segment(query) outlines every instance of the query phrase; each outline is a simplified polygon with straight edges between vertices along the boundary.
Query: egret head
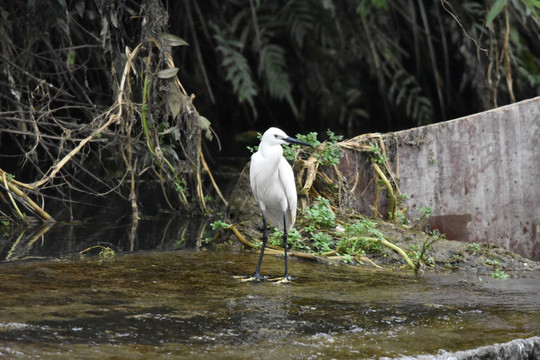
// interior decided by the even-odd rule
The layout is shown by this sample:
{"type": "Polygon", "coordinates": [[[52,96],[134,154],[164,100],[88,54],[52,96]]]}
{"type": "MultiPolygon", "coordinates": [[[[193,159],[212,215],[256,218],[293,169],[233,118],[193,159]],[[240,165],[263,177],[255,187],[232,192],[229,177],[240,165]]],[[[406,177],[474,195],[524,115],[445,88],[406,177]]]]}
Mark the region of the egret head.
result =
{"type": "Polygon", "coordinates": [[[261,142],[261,146],[264,142],[264,144],[269,146],[276,145],[287,144],[287,143],[291,144],[295,144],[312,147],[312,145],[299,140],[288,136],[285,132],[280,129],[275,127],[271,127],[264,133],[261,142]]]}

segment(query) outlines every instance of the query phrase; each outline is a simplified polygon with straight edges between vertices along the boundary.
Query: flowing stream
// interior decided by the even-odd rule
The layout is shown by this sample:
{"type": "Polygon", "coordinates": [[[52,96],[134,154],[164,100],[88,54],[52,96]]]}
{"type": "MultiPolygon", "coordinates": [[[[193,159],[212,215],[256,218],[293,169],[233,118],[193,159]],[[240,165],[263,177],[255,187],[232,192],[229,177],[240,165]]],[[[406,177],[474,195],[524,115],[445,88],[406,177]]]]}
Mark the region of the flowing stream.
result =
{"type": "MultiPolygon", "coordinates": [[[[257,283],[242,282],[234,276],[250,275],[255,267],[258,255],[225,250],[181,250],[121,252],[108,262],[96,256],[72,256],[55,259],[4,262],[0,264],[0,357],[59,359],[145,358],[296,359],[333,359],[396,357],[405,355],[434,354],[440,349],[452,351],[468,349],[540,334],[540,274],[533,272],[518,274],[504,280],[458,272],[437,274],[428,272],[418,275],[405,271],[387,271],[322,264],[296,259],[290,260],[290,273],[297,278],[292,284],[279,285],[269,281],[257,283]]],[[[265,256],[262,273],[276,277],[283,273],[283,258],[265,256]]]]}
{"type": "MultiPolygon", "coordinates": [[[[164,216],[141,220],[135,228],[123,217],[110,216],[106,221],[73,226],[60,224],[23,233],[0,243],[0,357],[23,359],[145,359],[150,358],[219,359],[373,359],[437,353],[441,349],[449,351],[463,350],[540,335],[540,272],[513,273],[511,278],[499,280],[487,275],[463,272],[436,273],[428,271],[417,275],[407,270],[377,270],[368,266],[329,265],[294,258],[290,259],[289,270],[296,280],[291,284],[276,284],[272,282],[243,282],[236,277],[252,275],[259,255],[223,247],[205,249],[196,246],[208,233],[204,223],[183,221],[179,218],[164,216]],[[111,247],[115,255],[109,258],[98,255],[102,247],[111,247]]],[[[269,254],[263,261],[262,274],[277,278],[283,274],[283,259],[269,254]]]]}

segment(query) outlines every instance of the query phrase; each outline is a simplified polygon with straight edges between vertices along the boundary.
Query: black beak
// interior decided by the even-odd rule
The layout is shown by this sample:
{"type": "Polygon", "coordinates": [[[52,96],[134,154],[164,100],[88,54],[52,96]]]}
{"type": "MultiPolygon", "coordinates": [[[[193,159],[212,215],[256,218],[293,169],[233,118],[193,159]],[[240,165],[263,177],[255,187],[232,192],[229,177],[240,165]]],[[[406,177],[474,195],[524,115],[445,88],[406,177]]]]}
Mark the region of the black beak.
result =
{"type": "Polygon", "coordinates": [[[285,138],[283,138],[283,140],[291,144],[295,144],[303,146],[312,147],[313,147],[312,145],[305,142],[299,140],[295,138],[289,137],[285,138]]]}

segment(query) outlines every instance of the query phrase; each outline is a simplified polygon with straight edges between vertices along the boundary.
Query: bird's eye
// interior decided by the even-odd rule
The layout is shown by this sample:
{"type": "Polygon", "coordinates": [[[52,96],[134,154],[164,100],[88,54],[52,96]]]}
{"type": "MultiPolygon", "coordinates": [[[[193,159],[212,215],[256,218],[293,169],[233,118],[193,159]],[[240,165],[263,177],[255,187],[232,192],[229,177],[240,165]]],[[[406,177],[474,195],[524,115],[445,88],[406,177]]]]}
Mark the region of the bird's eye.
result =
{"type": "Polygon", "coordinates": [[[278,138],[278,134],[274,134],[274,137],[277,138],[278,138]]]}

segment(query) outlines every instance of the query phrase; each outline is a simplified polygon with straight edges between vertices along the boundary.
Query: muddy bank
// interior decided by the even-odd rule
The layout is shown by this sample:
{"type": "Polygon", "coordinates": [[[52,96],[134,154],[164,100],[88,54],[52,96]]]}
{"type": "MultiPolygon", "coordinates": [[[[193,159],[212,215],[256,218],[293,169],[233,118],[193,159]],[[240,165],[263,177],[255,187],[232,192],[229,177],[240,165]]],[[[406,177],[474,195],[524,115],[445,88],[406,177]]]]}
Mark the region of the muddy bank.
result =
{"type": "MultiPolygon", "coordinates": [[[[440,271],[455,270],[469,271],[481,274],[490,274],[496,277],[507,277],[513,272],[540,270],[540,263],[520,256],[492,243],[487,238],[485,243],[470,243],[446,239],[442,236],[426,246],[425,252],[419,257],[425,243],[433,240],[433,235],[420,230],[425,224],[414,224],[410,226],[403,226],[396,222],[385,221],[376,217],[367,217],[350,209],[341,209],[330,205],[330,209],[335,216],[334,229],[325,230],[332,238],[332,242],[326,252],[329,256],[324,256],[324,252],[316,252],[315,246],[308,250],[292,248],[298,253],[313,253],[314,260],[344,262],[357,266],[379,266],[390,269],[400,269],[408,266],[404,258],[391,248],[383,246],[374,246],[362,250],[362,256],[352,257],[337,257],[331,252],[337,248],[342,234],[339,230],[362,219],[374,224],[365,237],[372,238],[369,234],[380,233],[384,239],[402,249],[417,266],[419,270],[436,270],[440,271]]],[[[227,221],[235,225],[240,233],[255,244],[261,237],[262,223],[259,210],[251,193],[249,185],[249,170],[246,166],[231,195],[227,212],[227,221]]],[[[296,227],[302,236],[306,237],[305,228],[313,222],[305,216],[306,209],[313,203],[314,198],[299,197],[299,203],[304,204],[304,208],[298,210],[296,227]]],[[[223,239],[235,238],[232,233],[228,233],[223,239]]],[[[304,239],[304,244],[309,243],[310,239],[304,239]]],[[[234,242],[235,246],[241,246],[240,242],[234,242]]]]}

